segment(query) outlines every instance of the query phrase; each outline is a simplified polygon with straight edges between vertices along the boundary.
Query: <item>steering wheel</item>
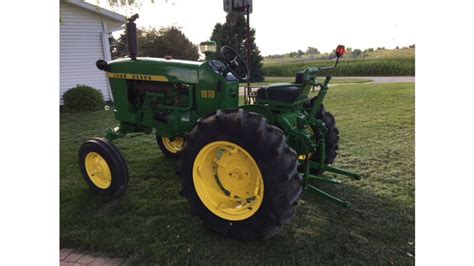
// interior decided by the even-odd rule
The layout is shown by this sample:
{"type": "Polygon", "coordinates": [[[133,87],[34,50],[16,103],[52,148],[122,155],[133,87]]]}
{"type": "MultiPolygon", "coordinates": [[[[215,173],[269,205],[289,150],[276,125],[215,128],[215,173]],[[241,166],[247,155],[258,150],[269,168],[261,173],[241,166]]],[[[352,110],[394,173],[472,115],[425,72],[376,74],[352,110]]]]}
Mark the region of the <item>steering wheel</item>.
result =
{"type": "Polygon", "coordinates": [[[248,69],[247,65],[240,54],[232,48],[228,46],[222,46],[220,50],[220,53],[225,65],[228,69],[234,76],[240,80],[247,80],[248,78],[248,69]]]}

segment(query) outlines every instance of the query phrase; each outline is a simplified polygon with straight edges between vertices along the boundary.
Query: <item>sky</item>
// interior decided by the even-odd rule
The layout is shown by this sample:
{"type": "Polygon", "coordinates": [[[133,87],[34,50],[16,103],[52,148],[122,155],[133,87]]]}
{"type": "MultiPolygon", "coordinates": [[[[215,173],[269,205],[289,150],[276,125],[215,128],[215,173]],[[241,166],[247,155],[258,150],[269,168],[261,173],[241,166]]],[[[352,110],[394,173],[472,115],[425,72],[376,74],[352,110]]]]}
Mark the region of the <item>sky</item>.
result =
{"type": "MultiPolygon", "coordinates": [[[[334,1],[298,0],[287,1],[275,0],[253,0],[253,12],[250,16],[250,26],[256,29],[256,42],[263,55],[278,54],[286,53],[300,49],[305,51],[308,46],[316,47],[322,52],[330,52],[339,44],[343,44],[349,47],[361,49],[383,47],[390,48],[407,46],[415,43],[415,24],[421,17],[415,17],[415,10],[411,8],[413,1],[403,0],[388,0],[384,1],[376,0],[344,0],[334,1]]],[[[192,42],[196,44],[209,39],[215,24],[225,22],[226,14],[223,9],[223,0],[141,0],[142,6],[138,8],[110,8],[105,0],[87,0],[89,2],[127,16],[137,13],[141,16],[136,22],[139,27],[146,27],[179,26],[184,33],[192,42]]]]}

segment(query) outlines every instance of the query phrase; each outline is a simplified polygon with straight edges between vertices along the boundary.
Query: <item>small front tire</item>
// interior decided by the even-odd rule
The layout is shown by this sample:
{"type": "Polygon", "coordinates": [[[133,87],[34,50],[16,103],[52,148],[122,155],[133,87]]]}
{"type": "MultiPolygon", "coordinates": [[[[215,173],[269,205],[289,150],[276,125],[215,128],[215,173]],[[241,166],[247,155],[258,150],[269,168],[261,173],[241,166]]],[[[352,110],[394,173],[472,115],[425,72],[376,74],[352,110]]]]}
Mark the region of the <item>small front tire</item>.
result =
{"type": "Polygon", "coordinates": [[[172,139],[167,137],[163,137],[158,135],[156,135],[156,140],[159,147],[163,154],[167,157],[175,159],[179,159],[181,151],[184,145],[184,138],[177,136],[176,137],[172,139]]]}
{"type": "Polygon", "coordinates": [[[81,145],[78,156],[79,158],[79,164],[82,175],[88,186],[93,193],[102,197],[105,202],[121,196],[125,193],[128,182],[128,169],[125,160],[119,151],[112,142],[104,138],[92,138],[81,145]]]}

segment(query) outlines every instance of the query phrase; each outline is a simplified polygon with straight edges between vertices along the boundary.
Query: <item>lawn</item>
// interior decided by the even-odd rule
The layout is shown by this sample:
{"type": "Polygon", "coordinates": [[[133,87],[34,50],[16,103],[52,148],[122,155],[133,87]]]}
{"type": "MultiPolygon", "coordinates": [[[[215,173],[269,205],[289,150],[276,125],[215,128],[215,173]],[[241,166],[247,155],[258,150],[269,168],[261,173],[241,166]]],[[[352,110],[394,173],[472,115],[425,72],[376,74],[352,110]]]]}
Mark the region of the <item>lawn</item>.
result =
{"type": "Polygon", "coordinates": [[[129,164],[130,180],[127,194],[119,201],[105,204],[90,194],[81,176],[77,163],[77,151],[82,142],[91,137],[103,135],[105,128],[117,125],[112,112],[101,112],[74,114],[60,114],[60,247],[79,249],[89,253],[126,258],[127,263],[223,264],[314,264],[361,265],[414,264],[415,244],[415,149],[414,108],[415,92],[413,83],[391,84],[350,84],[330,88],[325,105],[336,117],[341,139],[339,156],[335,164],[363,175],[362,181],[344,180],[344,185],[325,185],[326,190],[351,202],[353,208],[343,208],[309,194],[303,194],[294,220],[272,239],[248,243],[244,243],[224,238],[205,228],[200,220],[190,214],[185,199],[179,196],[180,183],[175,173],[177,162],[163,157],[156,145],[153,136],[134,135],[115,141],[129,164]]]}

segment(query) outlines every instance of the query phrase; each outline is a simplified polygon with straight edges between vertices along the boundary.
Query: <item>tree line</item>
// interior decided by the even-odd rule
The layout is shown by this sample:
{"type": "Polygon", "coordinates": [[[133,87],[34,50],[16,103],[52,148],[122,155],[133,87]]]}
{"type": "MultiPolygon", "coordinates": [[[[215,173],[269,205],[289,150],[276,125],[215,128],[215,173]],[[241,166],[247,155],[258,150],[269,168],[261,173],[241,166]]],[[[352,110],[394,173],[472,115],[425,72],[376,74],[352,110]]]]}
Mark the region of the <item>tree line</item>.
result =
{"type": "MultiPolygon", "coordinates": [[[[268,59],[287,58],[302,58],[304,55],[310,58],[314,58],[317,54],[319,59],[334,59],[336,50],[334,49],[329,53],[322,54],[317,48],[310,46],[304,51],[298,50],[283,54],[275,54],[264,57],[268,59]]],[[[360,57],[364,57],[368,52],[372,52],[376,50],[386,50],[386,47],[368,48],[363,50],[359,49],[354,49],[350,47],[346,47],[346,56],[355,58],[360,57]]],[[[395,49],[402,49],[415,48],[415,44],[410,45],[402,47],[396,46],[395,49]]]]}
{"type": "MultiPolygon", "coordinates": [[[[199,59],[198,46],[190,41],[185,35],[179,27],[171,26],[172,27],[150,28],[140,28],[137,30],[138,46],[138,56],[147,57],[160,57],[171,56],[175,59],[191,60],[195,61],[199,59]]],[[[227,45],[237,50],[245,59],[247,46],[246,39],[246,28],[245,17],[239,13],[229,13],[226,17],[226,22],[222,24],[217,22],[209,39],[217,42],[217,58],[219,58],[219,51],[222,46],[227,45]]],[[[255,39],[255,30],[253,27],[250,32],[251,46],[250,58],[251,80],[253,82],[263,81],[262,68],[262,62],[263,58],[261,55],[255,39]]],[[[110,36],[111,49],[112,59],[120,58],[128,56],[127,43],[127,34],[125,32],[116,39],[112,36],[110,36]]]]}

